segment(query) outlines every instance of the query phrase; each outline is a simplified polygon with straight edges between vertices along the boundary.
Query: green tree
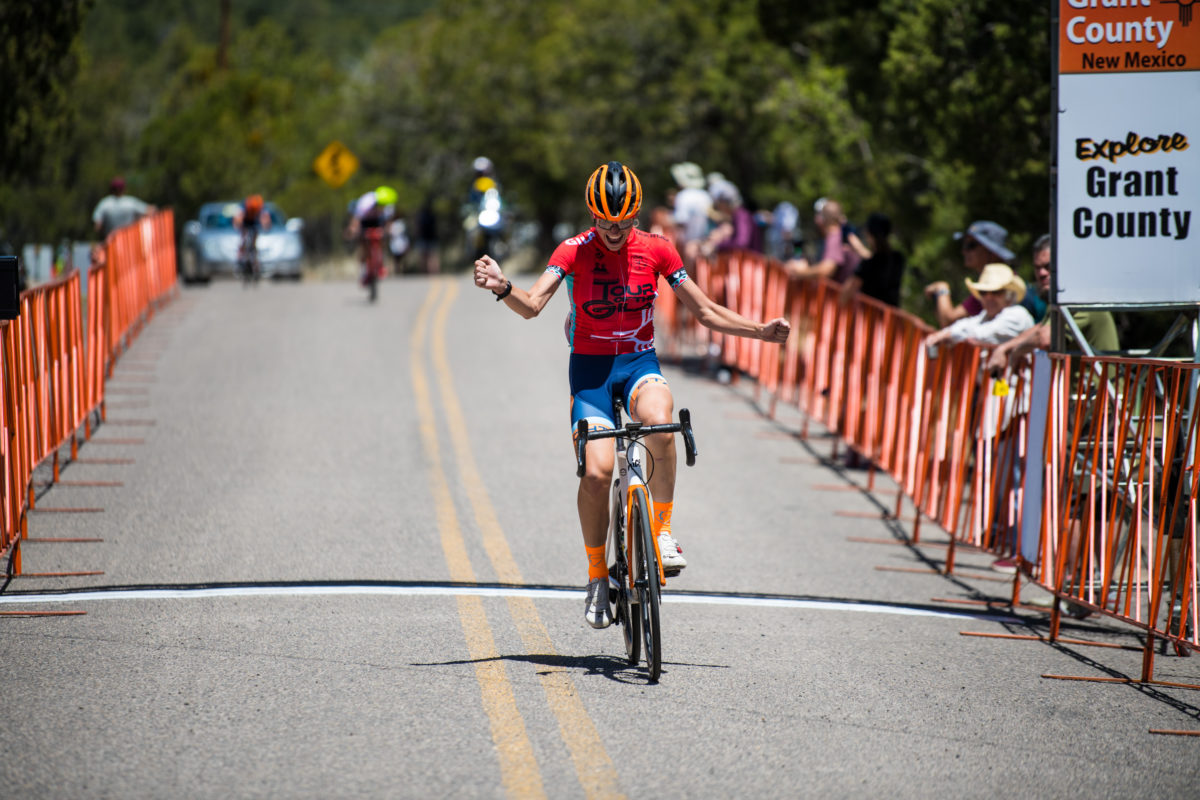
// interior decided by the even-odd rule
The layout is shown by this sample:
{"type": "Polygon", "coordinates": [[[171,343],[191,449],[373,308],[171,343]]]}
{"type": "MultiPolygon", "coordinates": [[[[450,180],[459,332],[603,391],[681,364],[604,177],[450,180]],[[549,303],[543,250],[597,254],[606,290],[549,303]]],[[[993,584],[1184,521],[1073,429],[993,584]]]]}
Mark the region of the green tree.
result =
{"type": "Polygon", "coordinates": [[[68,100],[69,87],[78,70],[78,33],[91,0],[69,0],[47,3],[36,0],[9,0],[0,6],[0,45],[4,48],[0,62],[0,85],[5,87],[5,123],[0,128],[0,179],[27,178],[35,175],[44,157],[74,120],[68,100]]]}
{"type": "Polygon", "coordinates": [[[863,186],[867,177],[856,154],[866,147],[866,126],[853,112],[841,70],[818,63],[798,65],[762,31],[754,2],[670,2],[648,5],[627,0],[583,0],[573,4],[544,0],[505,9],[475,0],[439,5],[438,12],[385,33],[376,43],[351,91],[364,162],[408,173],[420,187],[466,187],[472,157],[485,153],[495,160],[505,190],[539,222],[546,235],[559,220],[585,221],[578,193],[585,175],[604,159],[616,158],[635,166],[652,201],[660,203],[671,183],[667,167],[676,160],[693,159],[736,180],[747,195],[773,201],[802,192],[818,196],[817,185],[863,186]]]}

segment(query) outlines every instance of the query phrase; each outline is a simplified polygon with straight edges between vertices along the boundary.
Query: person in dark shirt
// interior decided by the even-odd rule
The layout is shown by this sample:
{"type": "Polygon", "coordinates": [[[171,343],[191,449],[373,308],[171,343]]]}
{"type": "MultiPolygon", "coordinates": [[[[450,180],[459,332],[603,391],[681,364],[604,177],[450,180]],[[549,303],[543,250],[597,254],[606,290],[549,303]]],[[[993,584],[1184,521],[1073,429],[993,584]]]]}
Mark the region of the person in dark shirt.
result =
{"type": "Polygon", "coordinates": [[[901,286],[906,260],[902,253],[892,249],[890,244],[891,220],[884,214],[876,212],[867,217],[866,228],[870,257],[860,262],[854,274],[848,281],[844,290],[844,296],[848,297],[858,292],[893,306],[899,307],[901,286]]]}

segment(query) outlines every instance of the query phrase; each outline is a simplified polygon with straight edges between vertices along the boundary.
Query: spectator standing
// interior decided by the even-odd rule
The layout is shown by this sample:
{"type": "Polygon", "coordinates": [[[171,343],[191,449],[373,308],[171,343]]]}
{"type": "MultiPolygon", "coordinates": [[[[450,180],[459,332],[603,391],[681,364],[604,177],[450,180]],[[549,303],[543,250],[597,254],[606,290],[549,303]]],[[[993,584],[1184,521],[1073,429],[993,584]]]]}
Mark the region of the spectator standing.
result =
{"type": "Polygon", "coordinates": [[[700,253],[700,246],[709,233],[710,225],[709,215],[713,205],[712,198],[706,189],[704,173],[700,166],[692,162],[682,162],[671,166],[670,171],[679,189],[676,193],[673,206],[674,220],[677,230],[677,243],[686,265],[692,264],[700,253]]]}
{"type": "Polygon", "coordinates": [[[437,216],[434,206],[433,195],[428,195],[417,213],[415,223],[415,233],[417,250],[420,258],[421,269],[428,274],[435,274],[440,272],[440,247],[437,216]]]}
{"type": "Polygon", "coordinates": [[[403,262],[410,248],[410,242],[407,229],[407,225],[403,212],[397,209],[387,227],[389,251],[393,260],[393,273],[399,275],[403,273],[403,262]]]}
{"type": "Polygon", "coordinates": [[[110,193],[100,200],[93,212],[92,218],[96,232],[104,239],[115,230],[122,228],[155,211],[154,207],[135,197],[126,194],[125,180],[117,175],[110,183],[110,193]]]}
{"type": "Polygon", "coordinates": [[[712,197],[714,216],[718,224],[709,234],[702,249],[706,254],[735,250],[748,250],[761,252],[762,248],[761,236],[755,216],[745,205],[740,192],[734,184],[724,179],[719,179],[709,184],[709,193],[712,197]]]}
{"type": "Polygon", "coordinates": [[[765,236],[765,250],[768,255],[781,261],[789,260],[801,254],[803,241],[800,227],[799,212],[796,206],[787,201],[780,201],[771,212],[765,236]]]}
{"type": "Polygon", "coordinates": [[[819,205],[819,210],[815,215],[814,221],[824,243],[819,259],[816,264],[811,264],[804,256],[786,261],[784,267],[791,277],[799,279],[825,277],[844,284],[855,272],[860,262],[861,258],[854,248],[845,242],[843,236],[843,227],[844,218],[840,204],[834,200],[827,200],[819,205]]]}
{"type": "Polygon", "coordinates": [[[903,274],[906,264],[904,254],[891,248],[890,237],[892,224],[890,218],[880,212],[870,214],[866,223],[869,257],[861,261],[854,274],[846,283],[843,295],[847,298],[858,292],[899,308],[903,274]]]}
{"type": "MultiPolygon", "coordinates": [[[[997,223],[985,220],[972,222],[966,230],[954,234],[954,238],[960,241],[964,267],[973,275],[979,275],[987,265],[998,262],[1011,264],[1015,255],[1006,247],[1007,231],[997,223]]],[[[969,295],[960,306],[953,303],[948,282],[940,279],[925,286],[925,294],[935,301],[938,326],[943,328],[960,319],[977,315],[983,310],[982,303],[973,295],[969,295]]]]}
{"type": "MultiPolygon", "coordinates": [[[[842,240],[843,244],[851,248],[861,260],[869,258],[872,254],[860,237],[858,228],[849,220],[835,200],[835,206],[831,211],[837,218],[840,224],[842,240]]],[[[823,197],[814,202],[814,215],[819,214],[830,201],[828,198],[823,197]]]]}

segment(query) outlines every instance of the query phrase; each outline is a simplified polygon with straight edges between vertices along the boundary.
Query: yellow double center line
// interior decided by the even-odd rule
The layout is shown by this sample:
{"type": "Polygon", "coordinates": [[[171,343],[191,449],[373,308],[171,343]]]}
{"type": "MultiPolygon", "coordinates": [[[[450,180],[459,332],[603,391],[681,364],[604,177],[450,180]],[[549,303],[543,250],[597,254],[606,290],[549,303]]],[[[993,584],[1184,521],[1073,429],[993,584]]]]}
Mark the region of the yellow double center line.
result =
{"type": "MultiPolygon", "coordinates": [[[[428,318],[436,303],[431,358],[460,479],[473,510],[483,546],[500,582],[516,584],[524,583],[473,457],[462,411],[454,386],[445,344],[446,321],[461,284],[456,280],[436,280],[419,311],[412,336],[411,369],[422,440],[430,465],[430,486],[435,501],[440,537],[452,580],[474,582],[475,578],[442,461],[431,394],[423,363],[428,318]]],[[[497,653],[482,601],[476,597],[459,597],[458,610],[497,749],[502,781],[509,797],[545,797],[545,792],[536,760],[504,666],[497,653]]],[[[539,678],[587,798],[622,798],[615,769],[567,671],[559,666],[539,671],[539,678]]],[[[508,597],[508,609],[528,653],[549,656],[557,655],[531,598],[508,597]]]]}

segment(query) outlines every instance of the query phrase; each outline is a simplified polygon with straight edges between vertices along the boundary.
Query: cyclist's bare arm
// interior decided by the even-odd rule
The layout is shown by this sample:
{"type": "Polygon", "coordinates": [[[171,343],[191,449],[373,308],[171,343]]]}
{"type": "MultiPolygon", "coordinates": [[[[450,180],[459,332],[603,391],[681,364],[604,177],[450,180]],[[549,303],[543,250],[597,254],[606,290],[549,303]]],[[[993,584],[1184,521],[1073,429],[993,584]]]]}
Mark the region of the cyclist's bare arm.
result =
{"type": "MultiPolygon", "coordinates": [[[[530,319],[537,316],[559,287],[561,281],[554,273],[544,272],[528,291],[513,285],[512,290],[503,301],[508,307],[526,319],[530,319]]],[[[499,265],[489,255],[485,255],[475,262],[474,281],[477,286],[496,293],[503,291],[508,282],[501,271],[499,265]]]]}
{"type": "Polygon", "coordinates": [[[680,284],[675,290],[677,297],[702,324],[711,329],[726,334],[779,343],[786,341],[790,330],[790,323],[782,318],[777,318],[764,323],[755,322],[712,300],[690,279],[680,284]]]}

